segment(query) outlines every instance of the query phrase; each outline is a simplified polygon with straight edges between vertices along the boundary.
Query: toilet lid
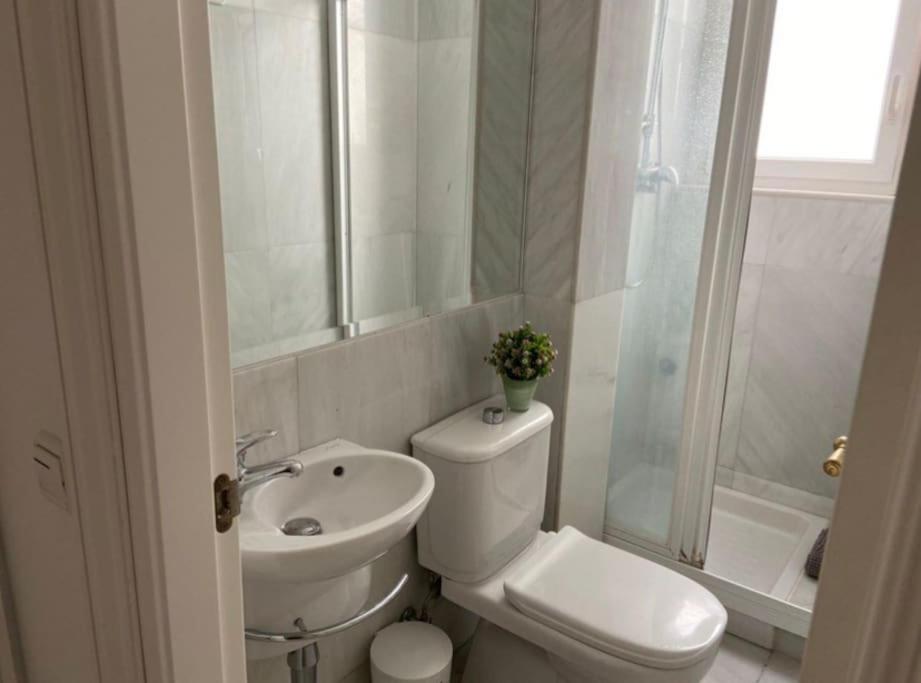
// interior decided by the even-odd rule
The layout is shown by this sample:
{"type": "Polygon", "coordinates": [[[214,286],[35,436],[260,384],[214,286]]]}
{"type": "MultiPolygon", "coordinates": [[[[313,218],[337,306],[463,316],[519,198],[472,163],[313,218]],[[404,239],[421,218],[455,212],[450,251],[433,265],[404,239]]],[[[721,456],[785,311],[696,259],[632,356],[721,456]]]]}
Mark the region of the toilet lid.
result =
{"type": "Polygon", "coordinates": [[[504,582],[504,594],[515,607],[532,618],[579,641],[623,659],[654,668],[673,669],[689,666],[708,654],[720,639],[726,624],[727,614],[720,602],[705,588],[672,570],[612,546],[590,539],[571,527],[566,527],[540,547],[524,566],[504,582]]]}

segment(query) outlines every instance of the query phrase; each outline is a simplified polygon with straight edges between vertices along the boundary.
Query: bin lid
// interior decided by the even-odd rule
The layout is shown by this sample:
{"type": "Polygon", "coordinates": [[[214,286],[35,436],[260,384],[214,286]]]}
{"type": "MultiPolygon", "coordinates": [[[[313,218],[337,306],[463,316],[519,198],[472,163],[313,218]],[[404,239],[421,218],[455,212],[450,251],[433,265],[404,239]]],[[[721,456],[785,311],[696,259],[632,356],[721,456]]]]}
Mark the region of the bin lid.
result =
{"type": "Polygon", "coordinates": [[[453,649],[451,641],[444,631],[428,623],[419,621],[410,621],[392,624],[377,633],[371,645],[370,658],[374,667],[381,672],[396,679],[410,681],[425,680],[444,671],[451,663],[453,649]]]}

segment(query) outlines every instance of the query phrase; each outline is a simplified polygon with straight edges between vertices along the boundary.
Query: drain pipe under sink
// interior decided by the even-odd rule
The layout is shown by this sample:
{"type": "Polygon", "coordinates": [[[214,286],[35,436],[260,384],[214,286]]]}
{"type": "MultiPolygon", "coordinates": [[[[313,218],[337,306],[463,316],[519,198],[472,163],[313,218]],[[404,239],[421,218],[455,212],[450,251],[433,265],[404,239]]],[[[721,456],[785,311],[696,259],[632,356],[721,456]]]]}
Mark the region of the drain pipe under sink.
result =
{"type": "MultiPolygon", "coordinates": [[[[290,670],[290,683],[317,683],[317,669],[319,658],[319,653],[316,640],[299,649],[290,652],[287,656],[287,663],[290,670]]],[[[294,624],[302,631],[307,631],[302,619],[298,618],[294,624]]]]}

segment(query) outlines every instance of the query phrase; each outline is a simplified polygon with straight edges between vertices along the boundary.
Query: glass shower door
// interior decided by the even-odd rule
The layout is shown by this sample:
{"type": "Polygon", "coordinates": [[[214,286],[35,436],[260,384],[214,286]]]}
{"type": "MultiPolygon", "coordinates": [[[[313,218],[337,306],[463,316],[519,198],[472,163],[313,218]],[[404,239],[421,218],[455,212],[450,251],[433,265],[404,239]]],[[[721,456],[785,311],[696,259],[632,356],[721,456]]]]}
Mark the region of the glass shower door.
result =
{"type": "Polygon", "coordinates": [[[727,162],[738,145],[729,133],[737,124],[736,87],[745,49],[757,48],[749,38],[758,6],[746,0],[658,0],[654,17],[642,130],[637,132],[640,156],[632,214],[605,517],[606,536],[701,565],[706,542],[707,506],[687,501],[711,496],[716,462],[691,462],[696,435],[689,425],[700,393],[701,355],[706,351],[702,328],[709,324],[715,272],[723,275],[721,296],[734,299],[738,276],[731,266],[739,248],[717,234],[736,227],[739,218],[725,215],[727,196],[742,204],[747,198],[737,196],[745,181],[728,179],[727,162]],[[700,552],[685,548],[686,536],[704,539],[700,552]],[[716,257],[720,243],[731,247],[716,257]]]}

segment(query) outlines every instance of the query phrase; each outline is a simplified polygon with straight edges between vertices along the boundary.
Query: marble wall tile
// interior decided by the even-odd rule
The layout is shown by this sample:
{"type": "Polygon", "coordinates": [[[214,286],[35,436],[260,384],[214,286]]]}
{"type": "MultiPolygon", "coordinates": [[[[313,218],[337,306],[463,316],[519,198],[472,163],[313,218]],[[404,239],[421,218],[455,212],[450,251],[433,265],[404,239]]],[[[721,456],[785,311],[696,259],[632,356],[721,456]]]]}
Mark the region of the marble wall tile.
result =
{"type": "Polygon", "coordinates": [[[597,4],[596,0],[543,0],[538,6],[539,13],[534,72],[527,205],[527,226],[524,286],[526,292],[535,296],[568,300],[573,298],[583,173],[588,129],[588,113],[594,64],[593,52],[597,4]]]}
{"type": "MultiPolygon", "coordinates": [[[[412,433],[500,390],[497,378],[483,362],[483,354],[499,331],[522,323],[523,296],[510,296],[303,353],[299,356],[235,372],[235,400],[237,427],[256,428],[271,422],[283,428],[274,443],[253,451],[254,458],[280,457],[340,437],[365,445],[409,453],[412,433]],[[290,440],[291,420],[296,424],[297,440],[290,440]]],[[[374,564],[372,595],[382,595],[402,572],[410,572],[412,590],[377,617],[351,630],[322,641],[319,674],[320,683],[337,683],[342,680],[366,680],[368,648],[373,634],[387,623],[393,622],[406,606],[420,604],[423,589],[422,571],[416,563],[414,539],[411,535],[374,564]]],[[[289,676],[284,657],[247,663],[248,678],[255,683],[285,683],[289,676]]],[[[458,614],[439,610],[436,618],[460,644],[469,634],[470,628],[458,628],[458,614]]]]}
{"type": "Polygon", "coordinates": [[[772,195],[754,194],[751,201],[746,237],[743,261],[747,263],[762,265],[766,262],[768,246],[774,221],[778,198],[772,195]]]}
{"type": "Polygon", "coordinates": [[[763,273],[763,266],[744,263],[742,272],[736,308],[722,418],[718,449],[718,464],[731,469],[735,464],[750,360],[763,273]]]}
{"type": "Polygon", "coordinates": [[[821,463],[836,436],[847,433],[854,404],[875,290],[875,282],[864,277],[826,272],[799,272],[766,266],[764,272],[742,417],[736,471],[830,497],[835,494],[836,483],[822,473],[821,463]]]}
{"type": "Polygon", "coordinates": [[[417,140],[418,170],[417,227],[421,230],[461,235],[467,231],[470,197],[469,181],[472,176],[470,166],[469,143],[472,90],[472,57],[470,39],[456,39],[421,42],[418,46],[418,136],[417,140]]]}
{"type": "Polygon", "coordinates": [[[268,13],[260,12],[256,17],[260,98],[263,129],[263,162],[265,171],[266,217],[270,245],[332,241],[331,186],[329,150],[329,107],[324,23],[268,13]]]}
{"type": "Polygon", "coordinates": [[[524,321],[524,302],[522,296],[510,296],[450,313],[430,318],[432,329],[432,384],[430,397],[433,423],[448,416],[461,409],[500,391],[501,385],[492,368],[484,363],[484,358],[499,332],[516,327],[524,321]]]}
{"type": "Polygon", "coordinates": [[[554,372],[550,377],[542,379],[537,389],[536,398],[549,406],[555,415],[551,431],[550,458],[548,470],[547,493],[543,529],[557,529],[559,498],[560,461],[565,423],[569,416],[566,409],[566,396],[568,384],[568,371],[571,353],[574,305],[570,302],[552,298],[538,297],[526,294],[524,298],[524,317],[539,331],[549,333],[559,353],[554,372]]]}
{"type": "Polygon", "coordinates": [[[418,0],[418,37],[420,41],[426,41],[445,38],[468,37],[473,33],[473,28],[476,17],[475,10],[476,0],[418,0]]]}
{"type": "Polygon", "coordinates": [[[243,6],[252,6],[258,11],[268,12],[317,21],[326,21],[326,0],[225,0],[227,4],[231,2],[243,6]]]}
{"type": "Polygon", "coordinates": [[[800,487],[789,486],[750,475],[737,471],[732,471],[731,488],[753,496],[793,508],[830,520],[833,511],[834,503],[834,498],[826,495],[818,495],[804,490],[800,487]]]}
{"type": "Polygon", "coordinates": [[[425,320],[361,337],[313,352],[308,352],[298,357],[301,448],[307,448],[338,436],[367,446],[409,453],[409,437],[430,423],[429,394],[429,379],[431,371],[431,331],[429,321],[425,320]]]}
{"type": "Polygon", "coordinates": [[[259,249],[267,246],[263,168],[260,152],[262,145],[262,129],[258,93],[255,18],[252,10],[208,4],[212,55],[215,115],[221,196],[222,223],[225,252],[259,249]]]}
{"type": "Polygon", "coordinates": [[[262,345],[271,341],[272,320],[271,315],[271,298],[268,271],[268,252],[263,250],[229,253],[225,255],[225,272],[227,284],[228,308],[228,317],[232,350],[243,350],[262,345]]]}
{"type": "Polygon", "coordinates": [[[598,36],[582,216],[576,300],[580,301],[625,287],[639,150],[639,145],[654,8],[654,3],[603,3],[599,7],[598,36]]]}
{"type": "Polygon", "coordinates": [[[278,429],[277,437],[251,448],[247,456],[247,465],[258,465],[299,453],[297,369],[297,361],[293,358],[285,358],[236,372],[233,376],[233,392],[235,419],[235,431],[237,435],[268,429],[278,429]]]}
{"type": "Polygon", "coordinates": [[[498,391],[498,383],[482,359],[498,331],[520,324],[523,310],[522,296],[511,296],[429,318],[304,353],[298,357],[299,419],[300,448],[304,449],[338,437],[364,444],[409,453],[409,439],[416,431],[498,391]]]}
{"type": "Polygon", "coordinates": [[[623,289],[577,303],[574,308],[571,352],[568,359],[568,395],[566,403],[566,420],[560,457],[558,525],[573,525],[593,538],[601,539],[607,494],[607,478],[610,461],[615,389],[623,308],[623,289]]]}
{"type": "Polygon", "coordinates": [[[476,175],[474,181],[473,286],[476,297],[482,299],[519,290],[521,286],[522,233],[524,229],[525,177],[528,144],[533,34],[537,0],[481,0],[482,20],[479,37],[480,46],[477,102],[476,175]]]}
{"type": "Polygon", "coordinates": [[[347,6],[348,10],[348,23],[351,28],[377,33],[413,41],[416,39],[416,28],[417,0],[349,0],[347,6]]]}
{"type": "Polygon", "coordinates": [[[716,472],[716,485],[731,488],[733,481],[734,471],[729,467],[718,465],[716,472]]]}
{"type": "Polygon", "coordinates": [[[416,272],[416,241],[414,232],[364,236],[353,234],[352,245],[354,314],[358,320],[367,319],[412,308],[415,304],[416,272]]]}
{"type": "Polygon", "coordinates": [[[891,216],[892,201],[847,201],[835,198],[813,198],[785,197],[777,199],[766,260],[769,265],[791,269],[848,273],[873,278],[878,275],[891,216]]]}
{"type": "Polygon", "coordinates": [[[416,294],[417,305],[422,306],[425,314],[440,313],[446,302],[463,296],[469,288],[469,278],[466,271],[467,236],[424,231],[420,229],[416,236],[417,279],[416,294]]]}
{"type": "Polygon", "coordinates": [[[739,302],[719,450],[719,464],[736,469],[733,486],[772,500],[822,514],[829,510],[836,483],[821,474],[819,466],[834,437],[848,431],[880,262],[891,212],[891,202],[757,193],[752,200],[739,302]],[[751,302],[751,283],[762,269],[765,286],[751,302]],[[758,309],[752,324],[751,319],[753,304],[758,309]]]}
{"type": "Polygon", "coordinates": [[[418,46],[419,61],[417,162],[418,166],[417,223],[417,301],[427,313],[439,311],[447,300],[463,296],[470,286],[466,253],[469,248],[472,160],[470,152],[472,103],[472,58],[470,37],[421,42],[418,46]]]}
{"type": "Polygon", "coordinates": [[[349,98],[351,194],[352,230],[355,235],[371,235],[414,231],[416,226],[417,140],[417,55],[415,42],[351,28],[348,32],[349,62],[349,98]]]}
{"type": "Polygon", "coordinates": [[[333,243],[314,244],[289,245],[268,249],[268,272],[272,313],[272,336],[276,341],[336,326],[335,258],[333,243]]]}

